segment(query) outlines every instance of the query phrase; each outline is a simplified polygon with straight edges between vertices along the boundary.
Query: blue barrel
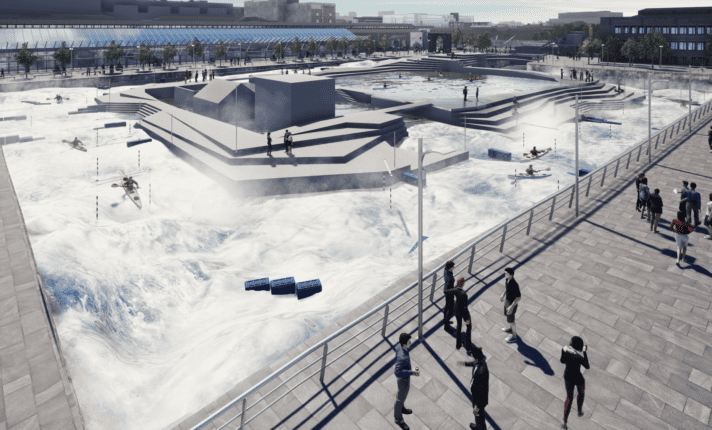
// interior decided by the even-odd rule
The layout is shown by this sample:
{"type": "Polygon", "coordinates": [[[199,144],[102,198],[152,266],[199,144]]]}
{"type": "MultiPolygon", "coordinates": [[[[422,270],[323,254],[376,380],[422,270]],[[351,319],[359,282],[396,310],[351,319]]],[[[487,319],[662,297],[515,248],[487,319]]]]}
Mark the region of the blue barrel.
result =
{"type": "Polygon", "coordinates": [[[251,280],[245,282],[245,291],[270,291],[270,283],[269,278],[260,278],[262,279],[251,280]]]}
{"type": "MultiPolygon", "coordinates": [[[[411,185],[418,186],[418,177],[416,174],[408,172],[403,172],[402,174],[403,182],[404,182],[411,185]]],[[[425,171],[423,171],[423,187],[427,186],[426,185],[426,182],[425,171]]]]}
{"type": "Polygon", "coordinates": [[[316,279],[317,280],[313,280],[297,283],[296,286],[296,293],[298,299],[303,299],[311,296],[318,293],[322,292],[322,286],[320,280],[316,279]]]}
{"type": "Polygon", "coordinates": [[[295,281],[294,277],[288,277],[290,278],[285,278],[274,280],[270,282],[270,286],[271,294],[278,295],[295,294],[295,281]]]}
{"type": "Polygon", "coordinates": [[[126,122],[119,122],[117,123],[108,123],[103,127],[107,128],[124,127],[126,126],[126,122]]]}
{"type": "Polygon", "coordinates": [[[585,169],[579,169],[579,177],[584,176],[585,176],[591,172],[591,170],[585,169]]]}
{"type": "Polygon", "coordinates": [[[489,149],[488,150],[488,157],[500,160],[507,161],[511,161],[512,157],[512,154],[508,152],[503,151],[492,148],[491,148],[489,149]]]}
{"type": "Polygon", "coordinates": [[[149,138],[146,139],[141,139],[127,142],[127,147],[131,148],[129,147],[135,146],[144,143],[150,142],[153,140],[149,138]]]}

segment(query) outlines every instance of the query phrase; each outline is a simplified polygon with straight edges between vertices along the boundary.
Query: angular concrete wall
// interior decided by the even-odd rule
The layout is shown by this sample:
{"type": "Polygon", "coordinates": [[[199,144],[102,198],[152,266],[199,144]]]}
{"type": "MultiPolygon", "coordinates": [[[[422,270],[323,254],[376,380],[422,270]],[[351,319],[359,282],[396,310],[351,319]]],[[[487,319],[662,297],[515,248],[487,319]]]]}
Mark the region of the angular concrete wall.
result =
{"type": "Polygon", "coordinates": [[[193,110],[193,102],[196,92],[184,87],[176,87],[174,94],[174,101],[175,105],[187,110],[193,110]]]}
{"type": "Polygon", "coordinates": [[[256,77],[250,78],[250,82],[255,84],[255,118],[257,129],[271,131],[310,121],[327,119],[335,117],[335,83],[334,79],[305,75],[281,75],[272,77],[256,77]]]}

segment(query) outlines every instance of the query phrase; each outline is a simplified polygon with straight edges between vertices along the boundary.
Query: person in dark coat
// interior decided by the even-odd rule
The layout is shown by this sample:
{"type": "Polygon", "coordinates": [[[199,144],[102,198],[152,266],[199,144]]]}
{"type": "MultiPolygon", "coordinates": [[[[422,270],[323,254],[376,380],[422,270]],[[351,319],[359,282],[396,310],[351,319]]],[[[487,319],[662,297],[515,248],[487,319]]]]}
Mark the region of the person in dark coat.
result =
{"type": "Polygon", "coordinates": [[[471,322],[471,316],[468,309],[468,299],[467,294],[463,289],[465,282],[464,278],[460,278],[457,282],[457,288],[445,290],[445,292],[455,292],[455,315],[457,323],[456,334],[456,349],[460,349],[462,346],[462,340],[461,331],[463,318],[465,320],[466,328],[466,350],[469,351],[472,349],[471,336],[472,327],[471,322]]]}
{"type": "Polygon", "coordinates": [[[712,152],[712,125],[708,133],[708,143],[710,147],[710,152],[712,152]]]}
{"type": "Polygon", "coordinates": [[[467,362],[463,361],[459,362],[460,365],[473,368],[470,386],[472,399],[473,413],[475,417],[475,423],[470,423],[471,430],[486,430],[485,417],[485,408],[488,404],[489,380],[489,371],[481,349],[475,346],[472,350],[472,356],[474,361],[467,362]]]}
{"type": "Polygon", "coordinates": [[[680,192],[681,198],[679,204],[679,211],[686,212],[687,198],[687,194],[689,191],[688,185],[688,181],[682,181],[683,185],[683,188],[680,192]]]}
{"type": "Polygon", "coordinates": [[[503,331],[512,335],[505,340],[509,343],[517,342],[518,338],[516,332],[515,316],[518,305],[521,298],[521,294],[519,286],[514,277],[514,268],[505,268],[505,289],[499,301],[505,302],[504,307],[504,314],[507,318],[507,322],[510,324],[510,328],[502,328],[503,331]]]}
{"type": "Polygon", "coordinates": [[[450,321],[454,313],[455,301],[454,283],[455,284],[454,276],[452,271],[455,265],[451,260],[445,263],[444,280],[444,293],[446,301],[444,311],[444,328],[446,332],[451,333],[453,332],[450,321]]]}
{"type": "Polygon", "coordinates": [[[640,189],[639,196],[641,203],[641,219],[645,218],[645,212],[648,208],[648,221],[651,217],[650,215],[649,204],[650,190],[647,184],[647,177],[642,177],[640,184],[640,189]]]}
{"type": "Polygon", "coordinates": [[[465,101],[467,101],[467,97],[468,91],[466,85],[463,90],[464,100],[465,101]]]}
{"type": "Polygon", "coordinates": [[[641,180],[644,176],[645,178],[645,173],[641,171],[636,179],[635,183],[636,187],[636,194],[637,198],[636,203],[636,210],[640,212],[641,203],[639,195],[640,193],[640,186],[641,180]]]}
{"type": "Polygon", "coordinates": [[[567,422],[573,400],[574,386],[578,392],[577,398],[578,416],[583,416],[582,407],[584,402],[585,392],[585,380],[581,372],[580,367],[582,366],[587,369],[590,369],[587,353],[587,348],[584,344],[584,340],[577,336],[573,336],[569,345],[563,348],[561,354],[560,362],[565,364],[564,379],[566,388],[567,396],[564,407],[564,417],[561,429],[564,430],[568,429],[567,422]]]}
{"type": "Polygon", "coordinates": [[[284,141],[285,153],[288,153],[289,151],[289,144],[288,140],[289,134],[290,134],[288,130],[286,130],[284,136],[284,141]]]}
{"type": "Polygon", "coordinates": [[[270,156],[271,156],[272,148],[272,141],[271,134],[269,131],[267,134],[267,144],[268,148],[267,155],[270,156]]]}
{"type": "Polygon", "coordinates": [[[659,189],[655,189],[653,194],[650,195],[649,200],[649,211],[652,216],[650,220],[650,230],[655,232],[653,233],[658,235],[657,225],[658,227],[659,220],[662,213],[663,203],[662,199],[659,194],[660,190],[659,189]]]}
{"type": "Polygon", "coordinates": [[[410,384],[410,376],[419,376],[419,369],[412,370],[408,351],[411,345],[410,338],[412,337],[407,333],[401,333],[399,337],[399,342],[396,346],[396,354],[395,375],[397,379],[398,390],[394,407],[394,415],[395,423],[399,425],[402,430],[409,430],[409,428],[403,419],[402,414],[411,414],[412,410],[405,408],[404,403],[408,395],[410,384]]]}

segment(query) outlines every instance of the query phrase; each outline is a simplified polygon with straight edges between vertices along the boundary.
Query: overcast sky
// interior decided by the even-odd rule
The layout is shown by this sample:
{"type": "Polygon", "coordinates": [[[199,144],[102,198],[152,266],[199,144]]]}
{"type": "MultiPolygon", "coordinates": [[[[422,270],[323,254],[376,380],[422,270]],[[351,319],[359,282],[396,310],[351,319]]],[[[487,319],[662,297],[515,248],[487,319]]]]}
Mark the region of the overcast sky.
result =
{"type": "MultiPolygon", "coordinates": [[[[602,11],[622,12],[626,16],[632,16],[637,14],[638,10],[646,8],[658,8],[671,7],[671,1],[655,0],[642,1],[638,0],[600,0],[596,1],[580,0],[568,0],[564,1],[550,0],[326,0],[336,4],[336,13],[347,14],[351,11],[367,16],[376,15],[380,11],[395,11],[395,13],[422,13],[445,14],[456,11],[462,15],[475,15],[477,21],[489,21],[493,22],[508,21],[517,21],[528,23],[543,21],[558,17],[558,13],[567,12],[602,11]]],[[[685,0],[683,7],[700,7],[709,6],[709,2],[701,0],[685,0]]],[[[244,5],[243,0],[210,0],[208,1],[230,2],[238,6],[244,5]]]]}

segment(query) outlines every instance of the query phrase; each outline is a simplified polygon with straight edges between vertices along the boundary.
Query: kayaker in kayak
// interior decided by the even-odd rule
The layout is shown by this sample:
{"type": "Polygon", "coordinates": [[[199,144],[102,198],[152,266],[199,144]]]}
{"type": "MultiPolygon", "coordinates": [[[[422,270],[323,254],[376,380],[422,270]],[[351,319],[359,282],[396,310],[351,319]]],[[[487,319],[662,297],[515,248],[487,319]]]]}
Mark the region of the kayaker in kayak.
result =
{"type": "Polygon", "coordinates": [[[402,76],[400,73],[398,77],[399,79],[402,78],[402,76]]]}
{"type": "Polygon", "coordinates": [[[122,185],[128,189],[130,192],[133,188],[135,184],[137,189],[139,188],[137,182],[131,177],[125,177],[124,176],[122,185]]]}
{"type": "Polygon", "coordinates": [[[533,156],[537,156],[538,154],[542,153],[542,151],[538,151],[535,146],[534,146],[532,150],[530,152],[533,156]]]}
{"type": "Polygon", "coordinates": [[[388,84],[386,83],[384,83],[383,88],[387,88],[388,84]]]}
{"type": "Polygon", "coordinates": [[[540,171],[535,171],[532,164],[530,164],[528,168],[524,171],[529,175],[532,176],[535,174],[533,173],[537,173],[540,171]]]}

